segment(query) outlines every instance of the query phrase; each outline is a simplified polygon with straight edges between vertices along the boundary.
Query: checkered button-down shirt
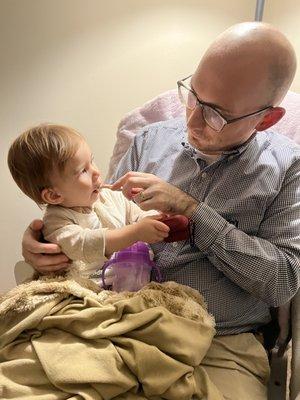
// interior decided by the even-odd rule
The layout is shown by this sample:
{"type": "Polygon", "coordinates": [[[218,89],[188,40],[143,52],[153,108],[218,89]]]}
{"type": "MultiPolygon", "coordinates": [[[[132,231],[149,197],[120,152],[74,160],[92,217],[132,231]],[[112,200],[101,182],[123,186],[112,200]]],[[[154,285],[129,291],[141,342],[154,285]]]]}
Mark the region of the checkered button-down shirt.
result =
{"type": "Polygon", "coordinates": [[[209,312],[214,315],[217,325],[217,333],[221,335],[250,331],[270,321],[269,307],[285,303],[296,293],[300,282],[300,147],[287,138],[274,132],[259,132],[245,144],[235,150],[226,152],[216,161],[208,165],[187,142],[186,127],[185,120],[181,118],[152,124],[146,127],[135,138],[133,143],[121,161],[115,174],[110,180],[112,182],[130,170],[153,173],[181,189],[198,200],[199,204],[192,216],[195,226],[195,246],[191,247],[189,240],[175,243],[162,243],[153,245],[155,260],[161,269],[165,280],[172,280],[192,287],[200,291],[206,300],[209,312]]]}

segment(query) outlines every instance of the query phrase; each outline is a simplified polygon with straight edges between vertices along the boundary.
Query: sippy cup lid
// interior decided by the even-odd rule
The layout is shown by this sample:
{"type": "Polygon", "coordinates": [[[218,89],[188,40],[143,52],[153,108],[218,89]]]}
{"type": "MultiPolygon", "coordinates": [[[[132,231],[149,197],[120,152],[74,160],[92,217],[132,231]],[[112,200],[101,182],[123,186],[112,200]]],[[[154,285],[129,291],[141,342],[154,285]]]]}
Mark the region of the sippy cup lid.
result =
{"type": "Polygon", "coordinates": [[[111,258],[107,262],[109,265],[121,262],[136,262],[145,263],[151,265],[153,263],[150,257],[150,247],[145,243],[141,241],[137,242],[131,246],[119,251],[114,253],[111,258]]]}

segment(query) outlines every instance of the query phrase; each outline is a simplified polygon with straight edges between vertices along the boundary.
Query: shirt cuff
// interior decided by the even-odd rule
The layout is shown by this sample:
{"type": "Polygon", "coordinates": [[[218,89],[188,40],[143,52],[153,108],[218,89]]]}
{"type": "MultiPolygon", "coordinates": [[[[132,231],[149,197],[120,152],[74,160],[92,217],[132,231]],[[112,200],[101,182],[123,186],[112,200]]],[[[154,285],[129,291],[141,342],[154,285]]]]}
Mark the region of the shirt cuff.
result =
{"type": "Polygon", "coordinates": [[[200,203],[197,207],[193,213],[190,218],[191,222],[193,225],[193,233],[194,237],[192,241],[199,249],[201,251],[205,251],[215,242],[218,237],[223,236],[230,230],[235,227],[229,223],[213,209],[205,203],[200,203]]]}

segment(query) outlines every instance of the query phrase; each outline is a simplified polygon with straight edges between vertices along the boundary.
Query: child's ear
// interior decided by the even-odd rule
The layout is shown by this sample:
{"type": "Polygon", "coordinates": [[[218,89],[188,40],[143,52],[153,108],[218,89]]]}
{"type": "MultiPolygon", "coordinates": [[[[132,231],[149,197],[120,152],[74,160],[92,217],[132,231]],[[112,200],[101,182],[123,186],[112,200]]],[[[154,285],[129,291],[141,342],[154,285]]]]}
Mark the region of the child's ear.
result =
{"type": "Polygon", "coordinates": [[[62,195],[60,194],[55,190],[51,188],[46,188],[42,190],[41,195],[42,198],[45,203],[50,204],[56,205],[57,204],[61,204],[63,201],[64,200],[62,195]]]}

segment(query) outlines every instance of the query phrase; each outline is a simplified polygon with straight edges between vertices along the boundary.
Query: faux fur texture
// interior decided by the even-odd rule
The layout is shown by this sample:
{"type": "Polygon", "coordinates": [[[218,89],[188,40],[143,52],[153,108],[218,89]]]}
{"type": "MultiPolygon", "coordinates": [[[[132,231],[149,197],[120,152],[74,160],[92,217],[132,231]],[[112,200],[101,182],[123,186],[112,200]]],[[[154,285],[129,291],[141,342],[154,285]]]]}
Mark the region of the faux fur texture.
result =
{"type": "Polygon", "coordinates": [[[33,280],[19,285],[4,295],[0,297],[0,319],[11,313],[21,313],[35,309],[38,305],[57,298],[63,299],[71,295],[80,298],[89,297],[95,299],[104,305],[111,304],[121,300],[127,299],[137,296],[141,296],[148,308],[163,306],[173,314],[189,319],[197,321],[206,321],[215,327],[214,318],[207,313],[207,308],[204,300],[202,296],[199,292],[189,287],[172,282],[168,282],[161,284],[152,281],[138,292],[124,292],[118,293],[101,289],[96,283],[89,279],[81,278],[79,270],[73,268],[66,272],[59,275],[35,276],[33,280]]]}

